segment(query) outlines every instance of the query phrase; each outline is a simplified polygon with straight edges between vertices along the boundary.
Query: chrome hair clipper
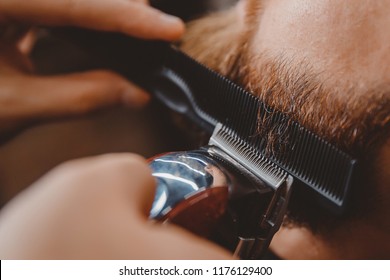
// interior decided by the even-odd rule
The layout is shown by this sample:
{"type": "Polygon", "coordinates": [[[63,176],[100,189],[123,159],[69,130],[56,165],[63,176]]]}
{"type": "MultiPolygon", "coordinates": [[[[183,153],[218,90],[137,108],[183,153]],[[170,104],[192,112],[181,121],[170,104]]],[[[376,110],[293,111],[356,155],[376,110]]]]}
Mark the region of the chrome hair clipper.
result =
{"type": "Polygon", "coordinates": [[[292,177],[262,156],[254,156],[250,148],[243,145],[237,145],[235,138],[224,130],[221,124],[218,124],[211,138],[208,146],[196,151],[168,153],[151,160],[150,165],[157,180],[157,190],[155,200],[151,212],[151,218],[164,222],[171,222],[179,225],[199,235],[209,239],[233,251],[235,256],[244,259],[251,259],[260,257],[267,248],[274,234],[279,228],[285,213],[293,181],[292,177]]]}
{"type": "Polygon", "coordinates": [[[161,222],[170,222],[180,225],[233,251],[237,257],[248,259],[260,258],[281,224],[292,188],[296,185],[302,185],[315,202],[327,208],[335,214],[342,213],[346,207],[349,193],[357,174],[357,161],[350,156],[306,129],[283,113],[275,110],[232,82],[200,64],[167,43],[138,41],[118,34],[103,33],[80,30],[64,31],[65,37],[89,52],[102,67],[111,69],[134,81],[149,91],[167,107],[185,116],[211,135],[208,145],[195,151],[163,154],[150,160],[150,165],[157,182],[157,191],[150,217],[161,222]],[[271,149],[263,132],[269,130],[278,136],[271,149]]]}

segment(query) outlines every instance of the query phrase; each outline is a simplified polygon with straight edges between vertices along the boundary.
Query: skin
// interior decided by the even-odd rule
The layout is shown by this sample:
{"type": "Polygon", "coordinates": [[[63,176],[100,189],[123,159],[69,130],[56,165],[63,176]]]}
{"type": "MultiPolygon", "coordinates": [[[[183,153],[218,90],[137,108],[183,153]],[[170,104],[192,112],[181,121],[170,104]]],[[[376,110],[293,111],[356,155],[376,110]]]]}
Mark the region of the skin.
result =
{"type": "Polygon", "coordinates": [[[258,24],[256,34],[252,46],[252,52],[266,51],[274,57],[282,53],[287,57],[300,61],[306,60],[314,62],[315,72],[324,74],[323,79],[343,76],[342,81],[337,81],[337,86],[347,87],[349,83],[359,83],[366,90],[378,83],[388,84],[389,78],[387,74],[390,69],[388,62],[390,61],[390,34],[386,31],[390,23],[390,19],[386,14],[390,9],[390,1],[291,1],[277,0],[275,1],[264,1],[264,11],[258,24]]]}
{"type": "MultiPolygon", "coordinates": [[[[284,226],[276,235],[271,245],[272,250],[283,259],[388,259],[390,255],[389,190],[389,154],[390,92],[389,87],[390,37],[388,33],[390,1],[359,1],[243,0],[232,10],[200,19],[190,24],[181,45],[182,49],[209,67],[237,82],[275,108],[284,112],[317,134],[359,158],[362,166],[370,174],[364,174],[371,180],[355,189],[348,213],[341,218],[332,216],[328,213],[321,213],[319,208],[309,204],[304,197],[295,197],[291,203],[289,216],[284,226]],[[292,214],[295,208],[295,218],[292,214]]],[[[270,133],[268,139],[278,139],[277,133],[270,133]]]]}
{"type": "Polygon", "coordinates": [[[148,6],[147,1],[141,0],[122,1],[88,0],[77,1],[65,0],[57,1],[43,0],[25,1],[5,0],[0,2],[0,135],[16,129],[32,122],[51,118],[69,116],[85,113],[96,109],[120,104],[131,107],[141,106],[149,100],[147,93],[122,77],[109,71],[99,69],[94,71],[57,76],[44,77],[34,74],[34,68],[28,57],[28,44],[31,39],[24,36],[29,27],[34,25],[57,26],[76,26],[105,31],[121,32],[128,35],[146,39],[158,39],[170,41],[178,39],[184,31],[184,26],[180,19],[167,15],[148,6]]]}
{"type": "MultiPolygon", "coordinates": [[[[313,70],[324,83],[325,87],[338,88],[337,94],[331,97],[342,100],[351,98],[348,94],[360,95],[363,100],[366,93],[379,86],[383,86],[387,89],[390,82],[389,72],[390,68],[390,36],[388,29],[390,22],[388,15],[390,11],[390,1],[342,1],[330,0],[326,1],[314,0],[307,1],[267,0],[263,2],[262,13],[254,27],[254,31],[249,50],[250,54],[267,53],[271,59],[277,59],[281,55],[289,61],[309,61],[314,68],[313,70]],[[349,93],[339,94],[347,89],[352,85],[358,90],[349,93]]],[[[336,230],[329,236],[314,235],[311,231],[303,227],[283,228],[275,237],[271,247],[276,254],[283,258],[290,259],[319,259],[388,258],[390,250],[388,242],[390,235],[388,219],[389,212],[388,201],[390,201],[388,190],[389,145],[387,142],[381,149],[378,160],[387,166],[387,171],[380,170],[379,176],[383,179],[381,188],[382,200],[386,201],[381,211],[376,212],[372,219],[348,222],[341,228],[336,230]]],[[[243,22],[246,17],[246,4],[237,6],[237,12],[243,22]]],[[[260,69],[261,59],[252,62],[256,69],[256,63],[260,69]]]]}

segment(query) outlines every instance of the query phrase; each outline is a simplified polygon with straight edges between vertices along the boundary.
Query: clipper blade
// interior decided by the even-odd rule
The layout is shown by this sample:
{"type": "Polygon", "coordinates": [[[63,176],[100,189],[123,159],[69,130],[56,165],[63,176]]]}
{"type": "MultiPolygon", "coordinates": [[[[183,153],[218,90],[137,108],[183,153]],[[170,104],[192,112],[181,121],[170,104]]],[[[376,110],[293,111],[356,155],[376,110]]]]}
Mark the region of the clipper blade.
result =
{"type": "Polygon", "coordinates": [[[216,146],[231,157],[254,175],[267,183],[276,190],[286,179],[288,174],[266,158],[264,157],[238,137],[235,134],[232,130],[218,123],[211,138],[210,137],[209,145],[216,146]]]}

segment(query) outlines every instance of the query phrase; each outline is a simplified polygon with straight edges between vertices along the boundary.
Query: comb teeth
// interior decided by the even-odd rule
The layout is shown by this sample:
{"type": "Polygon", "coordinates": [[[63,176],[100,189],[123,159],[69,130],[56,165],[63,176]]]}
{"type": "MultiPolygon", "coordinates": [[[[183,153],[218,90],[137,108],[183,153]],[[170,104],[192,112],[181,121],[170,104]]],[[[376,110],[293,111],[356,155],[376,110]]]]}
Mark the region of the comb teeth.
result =
{"type": "Polygon", "coordinates": [[[222,126],[222,124],[218,123],[210,140],[209,144],[217,146],[237,161],[242,165],[271,186],[276,189],[287,179],[287,173],[285,172],[273,163],[261,155],[234,134],[236,133],[227,127],[222,126]]]}
{"type": "MultiPolygon", "coordinates": [[[[245,148],[245,158],[251,157],[249,161],[254,161],[250,154],[255,157],[264,158],[281,168],[321,195],[321,201],[326,203],[336,213],[341,213],[345,205],[350,187],[356,175],[357,163],[352,157],[317,136],[306,129],[283,113],[274,110],[260,100],[231,81],[195,61],[191,58],[177,50],[172,49],[164,66],[179,74],[191,90],[198,110],[209,116],[210,127],[215,127],[216,123],[222,123],[227,134],[235,135],[235,139],[227,143],[231,148],[236,147],[240,152],[242,143],[246,143],[249,147],[245,148]],[[270,154],[268,140],[259,129],[275,129],[274,133],[279,136],[270,154]],[[266,126],[259,127],[258,119],[265,120],[266,126]]],[[[227,139],[226,134],[222,139],[227,139]]]]}

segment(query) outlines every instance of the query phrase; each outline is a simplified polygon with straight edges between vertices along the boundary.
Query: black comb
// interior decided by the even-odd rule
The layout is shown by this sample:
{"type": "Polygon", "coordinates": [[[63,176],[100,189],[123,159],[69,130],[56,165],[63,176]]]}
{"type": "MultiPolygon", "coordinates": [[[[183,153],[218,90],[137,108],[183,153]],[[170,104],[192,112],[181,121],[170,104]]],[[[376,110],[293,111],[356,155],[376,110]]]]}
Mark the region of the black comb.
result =
{"type": "Polygon", "coordinates": [[[171,109],[187,116],[205,130],[211,134],[218,123],[221,123],[258,153],[266,158],[290,174],[301,183],[315,191],[320,202],[335,213],[342,213],[345,208],[349,192],[357,174],[357,161],[349,155],[322,139],[282,113],[275,110],[264,104],[261,100],[226,78],[209,69],[175,48],[165,43],[135,40],[118,34],[94,32],[82,30],[61,30],[55,32],[74,42],[89,52],[102,66],[118,72],[144,87],[171,109]],[[278,138],[269,150],[270,144],[259,128],[259,124],[265,124],[269,128],[273,129],[278,138]]]}
{"type": "Polygon", "coordinates": [[[324,205],[331,208],[335,213],[340,213],[344,210],[349,191],[356,175],[357,161],[352,157],[311,132],[284,114],[275,110],[264,104],[261,100],[226,78],[200,64],[180,51],[172,49],[164,67],[175,74],[175,79],[185,84],[186,91],[192,92],[192,97],[187,99],[193,103],[192,108],[202,113],[198,115],[202,118],[201,124],[206,130],[208,125],[213,128],[219,122],[233,131],[242,140],[248,144],[260,154],[266,157],[302,183],[318,193],[324,205]],[[268,128],[274,128],[274,132],[278,137],[270,151],[268,140],[259,131],[259,119],[266,120],[265,124],[268,128]]]}

